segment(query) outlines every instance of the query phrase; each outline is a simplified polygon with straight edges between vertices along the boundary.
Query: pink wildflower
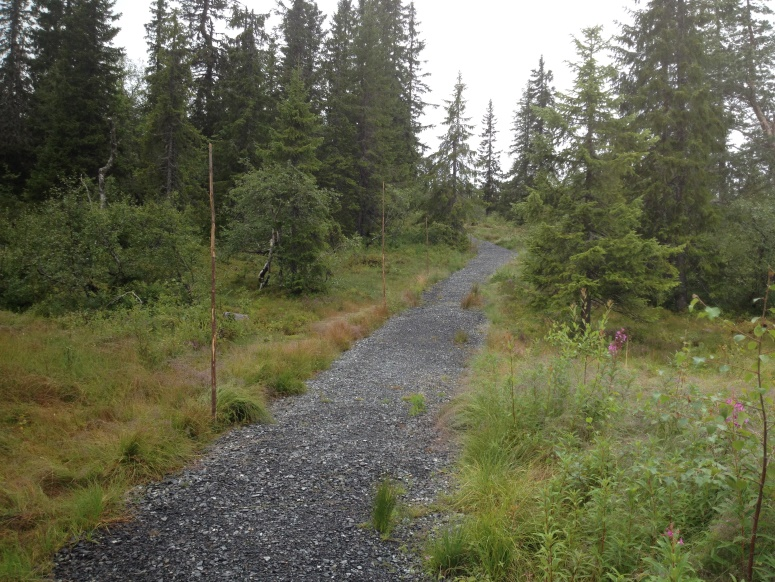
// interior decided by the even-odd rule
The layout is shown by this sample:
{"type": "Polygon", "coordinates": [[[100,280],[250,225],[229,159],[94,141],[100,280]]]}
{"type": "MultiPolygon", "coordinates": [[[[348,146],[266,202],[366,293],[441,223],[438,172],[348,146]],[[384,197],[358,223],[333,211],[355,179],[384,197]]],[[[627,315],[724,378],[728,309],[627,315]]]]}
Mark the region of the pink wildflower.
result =
{"type": "Polygon", "coordinates": [[[624,328],[622,328],[616,332],[614,339],[609,345],[608,348],[609,353],[614,357],[624,345],[628,338],[624,328]]]}

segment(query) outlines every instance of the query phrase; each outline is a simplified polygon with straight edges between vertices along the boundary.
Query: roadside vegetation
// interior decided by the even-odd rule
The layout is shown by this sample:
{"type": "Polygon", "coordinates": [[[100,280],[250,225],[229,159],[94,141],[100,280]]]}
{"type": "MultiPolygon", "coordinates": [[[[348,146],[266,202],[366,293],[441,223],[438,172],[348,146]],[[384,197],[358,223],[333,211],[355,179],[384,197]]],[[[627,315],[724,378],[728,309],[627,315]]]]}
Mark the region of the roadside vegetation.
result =
{"type": "Polygon", "coordinates": [[[25,580],[43,578],[54,552],[70,539],[125,517],[127,492],[136,485],[172,472],[191,460],[222,431],[242,422],[271,422],[267,404],[273,398],[303,392],[305,380],[326,367],[343,350],[381,324],[390,313],[406,307],[406,296],[415,301],[424,288],[465,263],[467,253],[447,246],[389,245],[387,252],[387,311],[381,304],[381,251],[355,238],[326,255],[327,265],[335,272],[324,292],[299,297],[274,288],[257,292],[256,261],[242,255],[218,263],[218,309],[219,407],[216,422],[210,419],[209,392],[210,323],[206,249],[194,247],[190,301],[181,301],[175,293],[161,291],[155,301],[141,304],[130,296],[111,309],[70,311],[45,317],[32,310],[25,313],[0,312],[0,427],[0,580],[25,580]],[[248,319],[223,318],[224,311],[245,314],[248,319]],[[427,252],[433,269],[426,272],[427,252]]]}
{"type": "MultiPolygon", "coordinates": [[[[485,351],[473,362],[469,385],[454,403],[449,422],[460,438],[462,448],[453,491],[445,503],[453,524],[432,532],[424,553],[428,573],[451,580],[670,580],[771,580],[775,574],[775,505],[771,470],[762,484],[763,451],[773,451],[764,431],[772,421],[772,368],[767,355],[775,346],[764,319],[722,322],[719,310],[696,301],[694,312],[678,314],[660,309],[640,310],[636,317],[622,315],[605,306],[595,310],[590,327],[585,326],[577,306],[548,315],[531,307],[529,290],[521,279],[522,259],[501,270],[483,290],[492,324],[485,351]]],[[[519,241],[525,233],[491,225],[476,226],[477,235],[519,241]]]]}

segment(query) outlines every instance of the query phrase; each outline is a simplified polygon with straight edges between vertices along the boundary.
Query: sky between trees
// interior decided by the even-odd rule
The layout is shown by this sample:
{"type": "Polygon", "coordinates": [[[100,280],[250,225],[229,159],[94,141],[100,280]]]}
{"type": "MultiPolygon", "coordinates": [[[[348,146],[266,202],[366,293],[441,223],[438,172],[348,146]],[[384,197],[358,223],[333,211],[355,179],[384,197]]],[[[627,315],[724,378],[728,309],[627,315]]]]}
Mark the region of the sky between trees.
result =
{"type": "MultiPolygon", "coordinates": [[[[476,127],[477,136],[489,99],[493,100],[494,113],[498,121],[498,145],[505,153],[512,138],[510,129],[515,109],[532,69],[537,66],[539,58],[543,54],[547,66],[554,74],[556,88],[561,91],[566,90],[572,81],[572,75],[564,62],[575,58],[572,36],[580,37],[582,28],[598,25],[604,25],[604,34],[612,35],[617,32],[616,22],[629,21],[628,9],[635,5],[631,0],[596,0],[592,2],[579,2],[575,0],[543,0],[539,2],[524,3],[499,0],[415,0],[421,36],[426,42],[424,71],[431,75],[426,79],[430,89],[427,99],[429,103],[441,106],[452,94],[458,71],[466,85],[467,111],[476,127]]],[[[121,30],[116,39],[116,45],[125,47],[129,60],[145,62],[147,57],[143,26],[148,22],[150,2],[134,0],[116,0],[115,11],[122,14],[118,24],[121,30]]],[[[442,128],[438,127],[444,115],[443,107],[425,109],[425,124],[438,126],[425,131],[423,141],[435,151],[442,128]]],[[[259,12],[272,12],[276,7],[276,0],[244,0],[243,4],[259,12]]],[[[326,28],[339,0],[317,0],[318,8],[327,15],[326,28]]],[[[502,167],[508,167],[504,153],[502,167]]],[[[272,27],[280,20],[274,17],[272,27]]]]}

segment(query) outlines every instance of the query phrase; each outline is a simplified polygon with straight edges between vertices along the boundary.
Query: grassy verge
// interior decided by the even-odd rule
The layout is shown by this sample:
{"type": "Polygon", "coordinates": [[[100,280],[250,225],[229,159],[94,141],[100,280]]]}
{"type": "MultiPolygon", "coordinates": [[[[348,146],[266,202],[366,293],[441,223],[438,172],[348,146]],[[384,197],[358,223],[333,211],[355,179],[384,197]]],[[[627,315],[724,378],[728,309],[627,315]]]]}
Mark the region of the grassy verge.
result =
{"type": "MultiPolygon", "coordinates": [[[[503,269],[483,291],[488,298],[487,310],[493,323],[485,352],[474,362],[469,388],[457,400],[451,422],[462,438],[462,451],[448,510],[455,515],[454,525],[432,533],[425,551],[428,572],[459,580],[719,580],[742,579],[748,554],[761,451],[761,418],[744,373],[733,373],[750,367],[750,357],[722,348],[732,334],[708,320],[654,310],[645,321],[634,321],[612,314],[587,337],[574,332],[569,316],[556,325],[529,310],[520,287],[518,264],[503,269]],[[626,341],[614,334],[623,327],[626,341]]],[[[756,548],[754,580],[772,580],[775,574],[775,503],[770,470],[756,548]]]]}
{"type": "MultiPolygon", "coordinates": [[[[381,252],[358,246],[329,257],[334,276],[326,293],[308,297],[289,297],[266,290],[258,294],[254,282],[258,265],[235,260],[219,266],[219,314],[228,311],[249,315],[247,320],[219,319],[219,384],[221,388],[218,419],[214,424],[209,417],[209,304],[184,305],[162,300],[151,306],[135,306],[108,313],[82,313],[54,319],[0,312],[0,580],[33,580],[43,578],[50,569],[52,554],[72,537],[124,517],[125,494],[131,487],[178,469],[200,452],[217,434],[236,422],[268,421],[266,399],[303,391],[303,381],[326,367],[343,350],[381,324],[390,313],[418,302],[422,289],[463,265],[468,256],[445,247],[431,247],[429,258],[423,246],[407,246],[390,250],[387,259],[388,309],[381,307],[381,252]],[[426,273],[426,261],[434,267],[426,273]]],[[[208,299],[204,267],[196,295],[208,299]]]]}

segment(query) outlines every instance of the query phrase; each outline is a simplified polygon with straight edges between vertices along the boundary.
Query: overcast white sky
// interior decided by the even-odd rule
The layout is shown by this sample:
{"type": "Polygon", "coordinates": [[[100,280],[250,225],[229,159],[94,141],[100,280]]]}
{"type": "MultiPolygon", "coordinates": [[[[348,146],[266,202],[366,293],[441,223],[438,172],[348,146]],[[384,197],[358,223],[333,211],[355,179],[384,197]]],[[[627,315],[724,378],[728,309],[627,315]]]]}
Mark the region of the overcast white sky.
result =
{"type": "MultiPolygon", "coordinates": [[[[571,36],[579,36],[583,28],[600,24],[604,26],[604,34],[613,36],[618,30],[616,22],[628,21],[627,9],[634,6],[634,0],[535,0],[531,1],[489,0],[464,1],[460,0],[415,0],[421,36],[426,42],[424,70],[431,74],[426,80],[431,89],[427,101],[440,105],[451,96],[459,70],[466,85],[467,112],[475,126],[476,139],[470,145],[478,148],[481,121],[489,99],[493,100],[494,111],[499,123],[498,147],[505,152],[512,140],[511,123],[516,106],[532,69],[536,67],[540,56],[544,56],[547,67],[554,72],[556,88],[567,90],[572,82],[564,61],[575,59],[571,36]]],[[[115,10],[123,14],[119,22],[121,29],[115,44],[125,47],[130,59],[144,61],[146,57],[143,25],[149,18],[150,0],[117,0],[115,10]]],[[[241,0],[257,12],[271,12],[276,6],[275,0],[241,0]]],[[[434,149],[444,128],[436,127],[424,135],[424,141],[434,149]]],[[[317,0],[319,9],[330,17],[336,10],[337,0],[317,0]]],[[[440,106],[436,111],[428,107],[426,124],[439,124],[444,114],[440,106]]]]}

